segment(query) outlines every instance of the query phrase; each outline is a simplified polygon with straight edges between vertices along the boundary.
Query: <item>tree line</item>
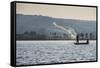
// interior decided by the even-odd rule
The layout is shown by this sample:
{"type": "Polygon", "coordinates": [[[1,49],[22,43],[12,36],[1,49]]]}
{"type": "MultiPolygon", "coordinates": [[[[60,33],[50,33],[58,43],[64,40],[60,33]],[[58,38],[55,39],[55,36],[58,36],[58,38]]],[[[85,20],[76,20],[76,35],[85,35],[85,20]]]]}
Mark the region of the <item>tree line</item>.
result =
{"type": "MultiPolygon", "coordinates": [[[[62,33],[62,35],[57,34],[59,33],[54,32],[49,34],[50,35],[43,33],[41,33],[41,34],[34,31],[26,32],[28,31],[25,32],[21,34],[16,34],[16,40],[71,40],[69,37],[68,39],[68,35],[64,33],[62,33]]],[[[78,36],[79,34],[79,39],[83,40],[88,38],[90,40],[96,40],[96,36],[92,33],[79,33],[78,36]]]]}

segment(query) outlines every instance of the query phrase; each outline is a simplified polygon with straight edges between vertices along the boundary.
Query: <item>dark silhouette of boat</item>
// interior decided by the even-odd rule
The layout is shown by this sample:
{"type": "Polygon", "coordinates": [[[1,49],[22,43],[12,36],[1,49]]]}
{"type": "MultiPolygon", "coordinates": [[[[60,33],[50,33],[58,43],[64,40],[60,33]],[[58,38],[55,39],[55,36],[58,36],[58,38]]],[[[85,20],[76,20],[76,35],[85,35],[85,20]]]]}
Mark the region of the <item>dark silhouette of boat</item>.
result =
{"type": "Polygon", "coordinates": [[[76,45],[80,45],[89,44],[89,39],[86,39],[86,42],[79,42],[80,40],[78,35],[77,34],[76,41],[74,44],[76,45]]]}

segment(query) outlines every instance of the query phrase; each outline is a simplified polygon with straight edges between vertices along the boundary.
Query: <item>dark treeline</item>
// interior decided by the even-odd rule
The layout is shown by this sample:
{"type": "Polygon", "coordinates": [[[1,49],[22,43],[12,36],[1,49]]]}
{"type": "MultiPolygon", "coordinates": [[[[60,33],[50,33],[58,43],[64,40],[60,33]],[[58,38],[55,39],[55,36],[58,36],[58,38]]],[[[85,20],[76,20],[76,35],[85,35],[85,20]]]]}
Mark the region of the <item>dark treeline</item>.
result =
{"type": "MultiPolygon", "coordinates": [[[[55,32],[54,33],[50,33],[49,35],[44,33],[42,34],[36,33],[35,31],[27,32],[27,31],[22,34],[16,34],[16,40],[72,40],[69,38],[68,37],[65,33],[63,33],[60,35],[55,32]]],[[[92,33],[79,33],[78,36],[79,34],[79,39],[82,40],[88,39],[91,40],[96,40],[96,36],[92,33]]]]}
{"type": "Polygon", "coordinates": [[[52,33],[51,32],[48,36],[48,34],[43,34],[45,33],[42,34],[34,32],[25,32],[22,34],[16,34],[16,40],[64,40],[68,39],[66,34],[61,35],[63,36],[57,34],[56,32],[52,33]]]}
{"type": "Polygon", "coordinates": [[[80,40],[86,40],[87,39],[92,40],[96,40],[96,34],[92,33],[78,33],[80,34],[76,34],[78,35],[80,40]]]}

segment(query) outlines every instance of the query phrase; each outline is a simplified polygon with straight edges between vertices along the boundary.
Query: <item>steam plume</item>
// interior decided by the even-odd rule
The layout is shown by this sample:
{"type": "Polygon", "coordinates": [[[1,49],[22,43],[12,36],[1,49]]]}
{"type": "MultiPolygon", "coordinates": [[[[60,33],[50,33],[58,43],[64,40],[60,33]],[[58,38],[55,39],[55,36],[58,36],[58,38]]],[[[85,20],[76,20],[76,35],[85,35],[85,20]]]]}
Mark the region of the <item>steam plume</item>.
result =
{"type": "Polygon", "coordinates": [[[76,39],[76,36],[77,34],[74,29],[69,27],[67,28],[64,27],[60,25],[56,24],[56,22],[53,22],[53,25],[57,28],[66,32],[66,33],[70,39],[76,39]]]}

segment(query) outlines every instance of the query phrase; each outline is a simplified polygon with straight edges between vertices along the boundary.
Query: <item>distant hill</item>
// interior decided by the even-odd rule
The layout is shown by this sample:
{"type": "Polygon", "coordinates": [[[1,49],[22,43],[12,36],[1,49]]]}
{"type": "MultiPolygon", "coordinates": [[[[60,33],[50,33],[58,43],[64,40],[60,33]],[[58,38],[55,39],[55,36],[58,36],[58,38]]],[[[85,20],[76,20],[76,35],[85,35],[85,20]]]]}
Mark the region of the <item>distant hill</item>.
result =
{"type": "Polygon", "coordinates": [[[27,15],[17,14],[16,17],[16,29],[17,33],[16,31],[17,34],[24,33],[26,31],[35,31],[39,33],[42,33],[44,30],[48,32],[48,30],[54,31],[52,30],[55,30],[51,27],[53,27],[53,22],[55,22],[60,25],[64,26],[66,29],[66,27],[70,27],[74,29],[77,33],[87,33],[85,32],[90,33],[94,33],[95,35],[96,31],[96,21],[92,21],[82,20],[66,19],[58,18],[54,18],[46,16],[36,15],[27,15]]]}

